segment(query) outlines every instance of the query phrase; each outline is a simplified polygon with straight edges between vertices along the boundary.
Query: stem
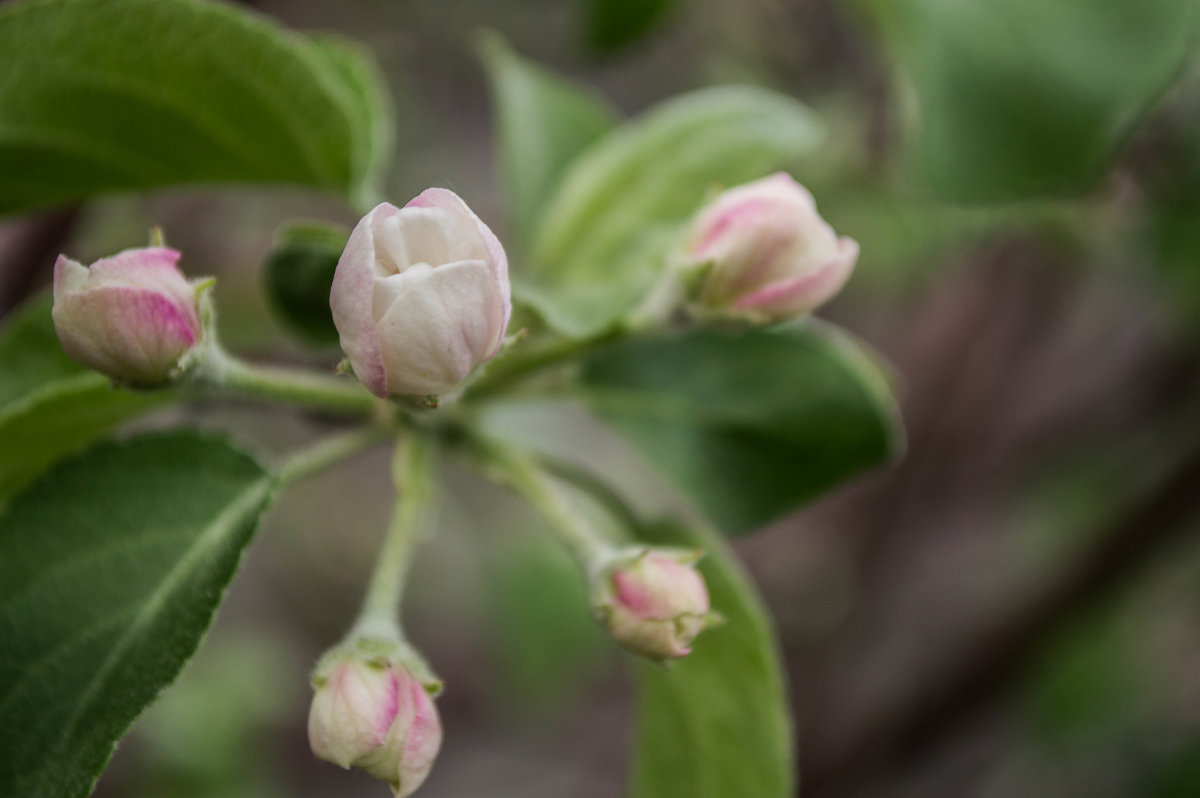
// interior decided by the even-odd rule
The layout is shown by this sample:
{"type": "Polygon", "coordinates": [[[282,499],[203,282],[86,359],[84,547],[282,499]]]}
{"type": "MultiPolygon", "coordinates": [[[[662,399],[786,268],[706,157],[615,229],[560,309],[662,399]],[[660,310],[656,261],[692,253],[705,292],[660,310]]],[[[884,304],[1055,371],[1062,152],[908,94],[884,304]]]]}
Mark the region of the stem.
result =
{"type": "Polygon", "coordinates": [[[535,373],[561,364],[602,345],[619,340],[627,333],[624,328],[616,327],[587,338],[575,339],[560,339],[530,350],[522,356],[514,354],[499,360],[490,365],[485,373],[467,390],[466,395],[473,398],[489,397],[502,392],[513,384],[535,373]]]}
{"type": "Polygon", "coordinates": [[[382,426],[368,426],[326,438],[315,444],[302,450],[288,458],[278,471],[278,478],[281,486],[290,485],[307,478],[361,451],[394,435],[396,431],[382,426]]]}
{"type": "Polygon", "coordinates": [[[486,466],[485,473],[497,481],[504,483],[542,513],[559,539],[588,574],[598,565],[608,559],[615,549],[571,503],[551,476],[544,471],[529,457],[502,448],[497,444],[477,438],[472,441],[478,454],[482,455],[486,466]]]}
{"type": "Polygon", "coordinates": [[[397,496],[392,519],[370,580],[362,609],[353,634],[366,635],[391,633],[403,638],[398,620],[398,612],[410,565],[412,553],[417,536],[425,525],[434,488],[433,472],[435,444],[428,436],[415,434],[397,446],[393,460],[393,475],[397,496]]]}
{"type": "Polygon", "coordinates": [[[564,460],[548,457],[540,457],[539,461],[542,467],[548,474],[572,484],[588,494],[601,505],[631,533],[642,528],[642,519],[618,491],[605,481],[586,470],[564,460]]]}
{"type": "Polygon", "coordinates": [[[380,418],[386,415],[385,406],[359,384],[301,369],[252,365],[233,357],[214,344],[205,354],[204,358],[197,366],[193,380],[228,394],[282,402],[310,409],[345,415],[380,418]]]}

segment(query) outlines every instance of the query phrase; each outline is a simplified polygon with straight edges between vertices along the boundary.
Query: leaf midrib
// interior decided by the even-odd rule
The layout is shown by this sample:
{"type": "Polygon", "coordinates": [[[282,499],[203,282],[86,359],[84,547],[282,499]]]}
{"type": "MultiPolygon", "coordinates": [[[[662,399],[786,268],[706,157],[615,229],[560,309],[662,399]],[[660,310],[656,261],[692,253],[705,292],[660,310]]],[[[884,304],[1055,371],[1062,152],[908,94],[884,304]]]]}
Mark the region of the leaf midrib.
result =
{"type": "MultiPolygon", "coordinates": [[[[266,499],[275,483],[275,476],[268,474],[255,481],[227,506],[199,536],[149,596],[141,611],[137,613],[129,627],[118,639],[111,652],[98,669],[84,691],[74,710],[51,745],[47,749],[43,760],[52,760],[69,743],[78,723],[104,682],[118,665],[126,652],[138,638],[146,626],[150,625],[170,596],[193,570],[194,564],[202,560],[221,545],[238,527],[248,513],[266,499]]],[[[49,769],[42,769],[37,785],[39,795],[44,787],[49,769]]]]}

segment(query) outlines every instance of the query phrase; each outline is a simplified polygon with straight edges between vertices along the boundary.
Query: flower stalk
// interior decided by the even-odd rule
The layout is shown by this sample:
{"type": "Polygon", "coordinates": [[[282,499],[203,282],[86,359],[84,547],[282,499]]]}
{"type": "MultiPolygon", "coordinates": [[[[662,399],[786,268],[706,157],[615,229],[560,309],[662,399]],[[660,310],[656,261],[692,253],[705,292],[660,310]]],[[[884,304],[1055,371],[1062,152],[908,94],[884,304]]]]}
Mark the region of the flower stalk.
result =
{"type": "Polygon", "coordinates": [[[397,495],[395,509],[383,544],[379,552],[359,616],[351,632],[351,636],[404,638],[398,616],[401,602],[411,565],[413,550],[429,520],[429,510],[434,494],[434,468],[436,444],[429,435],[413,434],[397,444],[393,458],[392,475],[397,495]]]}

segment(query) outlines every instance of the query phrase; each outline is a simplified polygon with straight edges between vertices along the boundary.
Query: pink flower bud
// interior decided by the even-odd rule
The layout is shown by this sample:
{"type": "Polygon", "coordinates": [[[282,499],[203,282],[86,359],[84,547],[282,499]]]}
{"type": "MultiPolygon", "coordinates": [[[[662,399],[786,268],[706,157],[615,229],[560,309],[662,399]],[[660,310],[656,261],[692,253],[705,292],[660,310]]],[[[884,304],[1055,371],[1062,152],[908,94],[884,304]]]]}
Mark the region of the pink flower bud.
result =
{"type": "Polygon", "coordinates": [[[656,660],[680,658],[689,654],[692,641],[710,623],[709,598],[704,581],[694,567],[695,553],[644,550],[619,560],[606,570],[593,600],[597,614],[619,644],[632,652],[656,660]]]}
{"type": "Polygon", "coordinates": [[[375,395],[431,395],[449,391],[463,381],[476,366],[492,358],[499,349],[512,312],[505,251],[493,233],[453,191],[431,187],[401,208],[383,202],[367,214],[356,226],[339,261],[331,290],[331,309],[340,340],[357,377],[375,395]]]}
{"type": "Polygon", "coordinates": [[[87,267],[61,254],[55,264],[53,291],[53,320],[63,349],[77,362],[118,380],[143,385],[157,385],[166,382],[182,356],[196,344],[202,333],[197,304],[197,288],[182,275],[176,265],[181,253],[161,246],[126,250],[87,267]]]}
{"type": "Polygon", "coordinates": [[[426,778],[440,747],[442,735],[440,720],[434,702],[425,687],[404,666],[347,654],[332,664],[325,676],[319,677],[308,721],[308,734],[313,753],[320,758],[346,768],[358,767],[388,784],[399,798],[412,794],[426,778]]]}
{"type": "Polygon", "coordinates": [[[785,319],[811,311],[838,293],[848,279],[860,252],[857,242],[838,235],[818,214],[811,194],[788,174],[780,173],[726,191],[699,212],[689,235],[684,261],[693,268],[708,270],[694,288],[693,301],[701,310],[722,315],[743,316],[768,321],[785,319]]]}

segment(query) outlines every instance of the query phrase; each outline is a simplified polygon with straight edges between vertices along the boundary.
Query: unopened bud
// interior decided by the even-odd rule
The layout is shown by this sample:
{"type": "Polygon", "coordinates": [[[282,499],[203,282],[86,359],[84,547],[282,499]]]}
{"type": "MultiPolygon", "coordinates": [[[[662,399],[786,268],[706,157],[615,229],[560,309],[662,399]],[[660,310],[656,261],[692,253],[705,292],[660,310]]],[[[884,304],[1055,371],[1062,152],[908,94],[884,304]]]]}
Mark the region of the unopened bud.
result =
{"type": "Polygon", "coordinates": [[[593,607],[597,616],[621,646],[637,654],[659,661],[683,657],[690,653],[692,640],[712,621],[707,590],[703,579],[694,566],[698,555],[694,552],[642,549],[619,556],[601,572],[593,589],[593,607]]]}
{"type": "Polygon", "coordinates": [[[480,364],[494,357],[500,347],[512,310],[505,252],[494,234],[455,193],[445,189],[430,188],[401,208],[384,202],[368,213],[355,227],[335,270],[330,299],[334,323],[355,375],[375,395],[437,395],[455,388],[480,364]]]}
{"type": "Polygon", "coordinates": [[[441,744],[442,732],[439,716],[428,688],[398,661],[355,653],[345,653],[322,662],[314,679],[316,689],[308,721],[308,734],[313,753],[320,758],[346,768],[358,767],[389,785],[398,798],[411,795],[427,777],[441,744]]]}
{"type": "Polygon", "coordinates": [[[860,251],[857,242],[839,235],[818,215],[812,195],[789,175],[780,173],[725,191],[698,213],[688,236],[683,261],[694,273],[689,289],[689,302],[701,312],[713,315],[742,317],[760,321],[782,320],[812,311],[839,292],[850,276],[860,251]]]}
{"type": "Polygon", "coordinates": [[[86,266],[60,254],[54,269],[53,320],[63,349],[76,361],[110,377],[136,385],[157,386],[168,381],[183,355],[196,345],[202,334],[196,285],[188,281],[177,268],[180,252],[162,246],[127,250],[86,266]]]}

